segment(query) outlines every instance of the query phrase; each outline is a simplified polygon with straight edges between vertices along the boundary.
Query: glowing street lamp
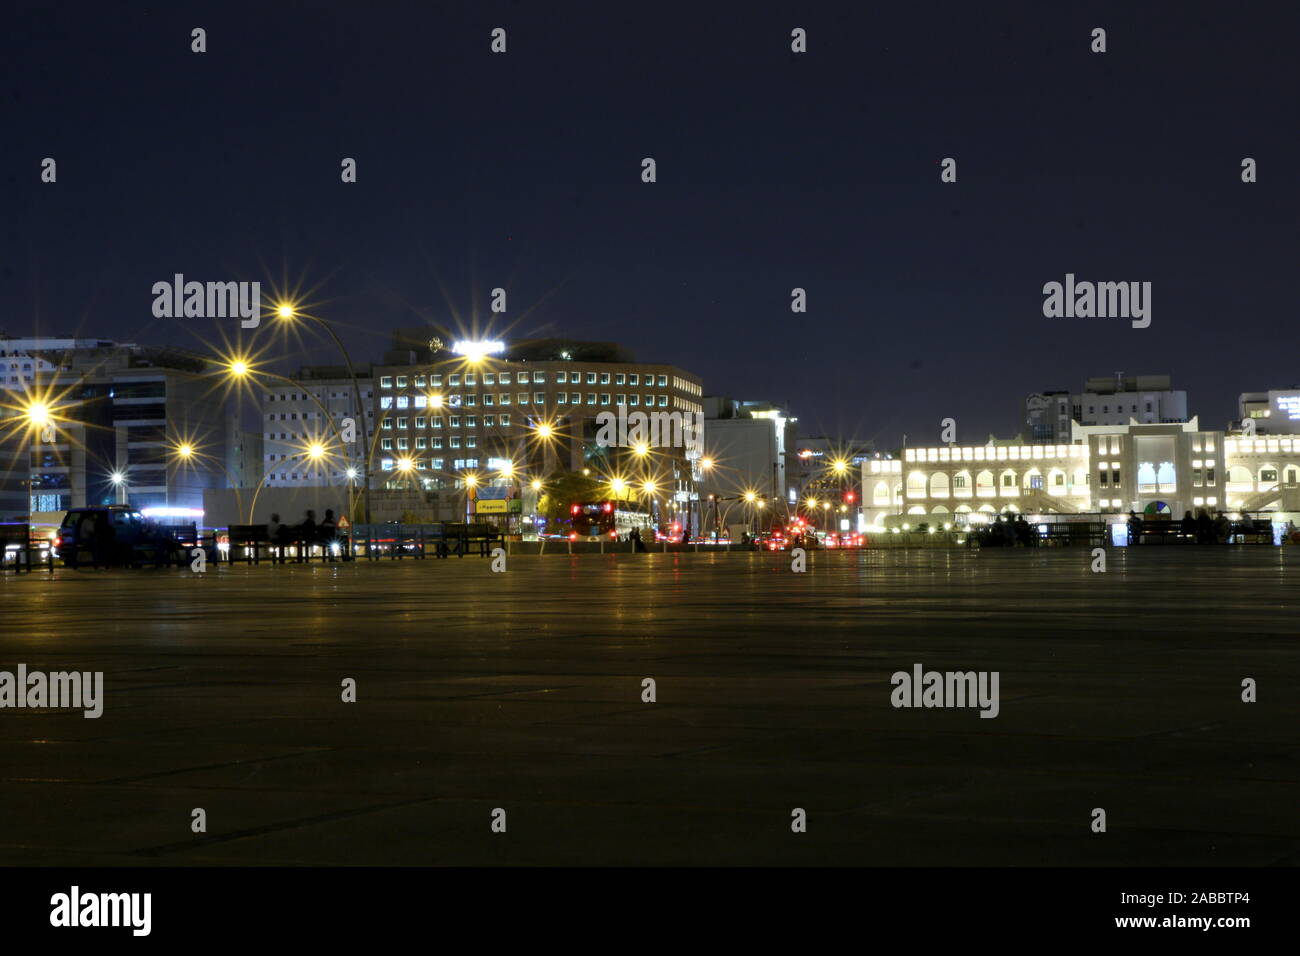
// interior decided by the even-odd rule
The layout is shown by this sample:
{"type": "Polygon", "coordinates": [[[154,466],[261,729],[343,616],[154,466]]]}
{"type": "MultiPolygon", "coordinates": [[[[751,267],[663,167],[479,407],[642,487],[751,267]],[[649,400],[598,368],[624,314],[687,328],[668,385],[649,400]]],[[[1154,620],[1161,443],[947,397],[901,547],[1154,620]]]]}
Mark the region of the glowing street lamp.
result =
{"type": "Polygon", "coordinates": [[[276,310],[276,314],[280,319],[287,320],[294,318],[296,314],[295,308],[291,305],[287,303],[281,303],[276,310]]]}
{"type": "Polygon", "coordinates": [[[32,402],[25,410],[24,415],[31,426],[35,428],[44,428],[52,424],[54,418],[47,405],[41,402],[32,402]]]}

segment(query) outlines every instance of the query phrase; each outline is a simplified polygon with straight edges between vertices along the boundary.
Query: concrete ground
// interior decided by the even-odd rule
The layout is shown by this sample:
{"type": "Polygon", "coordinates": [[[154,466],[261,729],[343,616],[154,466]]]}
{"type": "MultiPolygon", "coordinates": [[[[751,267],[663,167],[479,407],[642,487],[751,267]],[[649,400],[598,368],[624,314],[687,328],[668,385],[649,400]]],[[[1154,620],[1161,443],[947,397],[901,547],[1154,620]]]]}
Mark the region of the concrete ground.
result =
{"type": "Polygon", "coordinates": [[[482,559],[343,565],[37,573],[0,578],[0,669],[104,671],[104,716],[89,721],[78,711],[0,710],[0,863],[8,865],[487,864],[1256,865],[1300,863],[1298,548],[1197,547],[1112,550],[1107,573],[1092,573],[1086,549],[812,552],[807,573],[795,574],[781,553],[512,557],[504,574],[482,559]],[[1000,716],[982,720],[974,709],[893,709],[890,676],[919,662],[927,669],[1000,671],[1000,716]],[[1244,677],[1258,681],[1258,703],[1241,702],[1244,677]],[[792,809],[807,811],[807,833],[791,832],[792,809]],[[357,703],[341,702],[343,679],[357,680],[357,703]],[[207,833],[191,832],[192,809],[206,810],[207,833]],[[491,832],[493,808],[506,810],[507,832],[491,832]],[[1107,832],[1092,833],[1093,808],[1105,808],[1107,832]],[[655,679],[657,702],[642,703],[642,679],[655,679]]]}

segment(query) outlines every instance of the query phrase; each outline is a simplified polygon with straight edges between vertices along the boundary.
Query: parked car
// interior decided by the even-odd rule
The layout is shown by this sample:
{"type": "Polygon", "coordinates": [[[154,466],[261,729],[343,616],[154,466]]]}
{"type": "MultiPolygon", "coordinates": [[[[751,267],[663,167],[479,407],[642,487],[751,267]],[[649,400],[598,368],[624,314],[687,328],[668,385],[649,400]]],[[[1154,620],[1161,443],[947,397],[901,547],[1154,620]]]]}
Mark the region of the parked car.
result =
{"type": "Polygon", "coordinates": [[[66,566],[75,568],[84,563],[137,565],[150,562],[158,566],[176,561],[179,549],[174,538],[167,530],[144,518],[138,510],[126,505],[107,505],[73,508],[66,513],[54,542],[56,553],[66,566]]]}

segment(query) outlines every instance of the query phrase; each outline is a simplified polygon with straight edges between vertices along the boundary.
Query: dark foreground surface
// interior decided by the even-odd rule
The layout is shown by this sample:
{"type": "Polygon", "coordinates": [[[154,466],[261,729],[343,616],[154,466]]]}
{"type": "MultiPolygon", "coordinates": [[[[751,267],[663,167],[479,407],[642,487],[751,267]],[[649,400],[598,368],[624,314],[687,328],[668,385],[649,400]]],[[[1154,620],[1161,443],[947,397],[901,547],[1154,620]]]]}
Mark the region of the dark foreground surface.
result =
{"type": "Polygon", "coordinates": [[[1092,574],[1087,550],[813,552],[807,574],[792,574],[784,554],[511,557],[506,573],[491,573],[487,560],[166,571],[66,571],[0,579],[0,669],[105,671],[104,716],[90,721],[78,711],[0,710],[0,865],[448,864],[1293,865],[1300,860],[1297,549],[1219,547],[1110,551],[1108,573],[1092,574]],[[890,707],[890,675],[919,663],[927,669],[1000,671],[1000,713],[890,707]],[[1258,703],[1240,701],[1244,677],[1258,681],[1258,703]],[[807,833],[791,833],[792,809],[807,811],[807,833]],[[657,703],[641,702],[643,678],[657,681],[657,703]],[[341,702],[343,679],[357,680],[357,703],[341,702]],[[1093,808],[1106,809],[1107,833],[1092,833],[1093,808]],[[491,832],[493,808],[506,810],[507,833],[491,832]],[[191,832],[193,809],[206,810],[207,833],[191,832]]]}

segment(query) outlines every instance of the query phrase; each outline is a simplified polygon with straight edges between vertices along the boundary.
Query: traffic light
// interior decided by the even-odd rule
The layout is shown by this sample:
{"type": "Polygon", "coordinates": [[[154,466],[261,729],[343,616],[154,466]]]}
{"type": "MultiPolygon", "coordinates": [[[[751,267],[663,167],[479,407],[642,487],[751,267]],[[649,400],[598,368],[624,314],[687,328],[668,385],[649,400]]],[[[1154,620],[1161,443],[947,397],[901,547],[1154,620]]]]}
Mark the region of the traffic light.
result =
{"type": "Polygon", "coordinates": [[[575,516],[580,514],[581,508],[580,504],[576,503],[572,503],[570,509],[571,515],[575,516]]]}
{"type": "Polygon", "coordinates": [[[843,499],[847,503],[852,503],[855,499],[855,495],[853,491],[845,491],[843,499]]]}

